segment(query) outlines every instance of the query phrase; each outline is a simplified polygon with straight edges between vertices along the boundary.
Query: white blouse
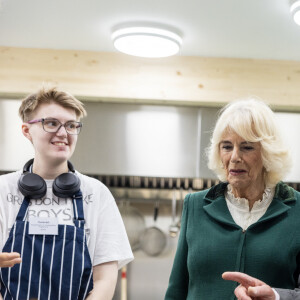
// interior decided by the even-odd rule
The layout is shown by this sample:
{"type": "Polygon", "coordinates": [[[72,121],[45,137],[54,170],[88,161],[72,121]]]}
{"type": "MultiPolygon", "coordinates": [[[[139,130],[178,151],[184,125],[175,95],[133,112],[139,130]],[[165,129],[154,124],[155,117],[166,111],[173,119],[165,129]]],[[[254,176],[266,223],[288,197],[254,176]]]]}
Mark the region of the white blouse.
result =
{"type": "Polygon", "coordinates": [[[251,225],[258,221],[264,214],[271,203],[274,196],[275,191],[275,187],[266,187],[264,191],[262,199],[255,202],[251,210],[249,210],[249,201],[245,198],[236,198],[233,194],[232,190],[232,186],[228,183],[227,190],[225,193],[225,197],[227,205],[232,217],[236,224],[240,226],[244,231],[251,225]]]}

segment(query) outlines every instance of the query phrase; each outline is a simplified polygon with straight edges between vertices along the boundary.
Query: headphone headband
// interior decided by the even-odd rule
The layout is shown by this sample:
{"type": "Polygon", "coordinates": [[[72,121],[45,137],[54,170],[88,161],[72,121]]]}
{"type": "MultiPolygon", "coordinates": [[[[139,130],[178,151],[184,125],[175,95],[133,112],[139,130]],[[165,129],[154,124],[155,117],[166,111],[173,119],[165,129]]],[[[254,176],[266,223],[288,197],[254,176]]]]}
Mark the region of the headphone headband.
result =
{"type": "MultiPolygon", "coordinates": [[[[34,159],[30,159],[24,166],[23,169],[23,173],[25,173],[29,172],[30,166],[33,165],[34,159]]],[[[75,173],[75,170],[71,162],[69,161],[67,162],[69,171],[72,171],[70,172],[75,173]]]]}
{"type": "Polygon", "coordinates": [[[75,173],[75,170],[71,162],[70,161],[66,162],[68,163],[68,169],[73,173],[75,173]]]}
{"type": "Polygon", "coordinates": [[[24,166],[23,169],[23,173],[25,173],[29,172],[29,169],[30,167],[33,163],[34,159],[30,159],[24,166]]]}

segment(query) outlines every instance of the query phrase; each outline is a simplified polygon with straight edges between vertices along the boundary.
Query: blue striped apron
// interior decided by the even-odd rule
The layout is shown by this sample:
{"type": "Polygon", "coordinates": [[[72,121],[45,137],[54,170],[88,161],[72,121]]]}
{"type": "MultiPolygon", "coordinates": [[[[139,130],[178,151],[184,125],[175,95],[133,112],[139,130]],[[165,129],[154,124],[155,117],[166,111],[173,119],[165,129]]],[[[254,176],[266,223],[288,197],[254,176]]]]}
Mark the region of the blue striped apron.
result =
{"type": "Polygon", "coordinates": [[[9,237],[3,249],[3,252],[17,252],[21,254],[22,262],[10,268],[0,268],[1,294],[4,300],[22,300],[26,299],[57,300],[63,299],[66,300],[85,299],[88,293],[92,290],[93,286],[92,265],[87,246],[84,225],[84,217],[82,195],[80,190],[73,198],[74,220],[74,226],[70,225],[58,225],[58,235],[30,235],[28,232],[29,223],[26,219],[30,199],[25,197],[18,213],[16,220],[10,232],[9,237]]]}

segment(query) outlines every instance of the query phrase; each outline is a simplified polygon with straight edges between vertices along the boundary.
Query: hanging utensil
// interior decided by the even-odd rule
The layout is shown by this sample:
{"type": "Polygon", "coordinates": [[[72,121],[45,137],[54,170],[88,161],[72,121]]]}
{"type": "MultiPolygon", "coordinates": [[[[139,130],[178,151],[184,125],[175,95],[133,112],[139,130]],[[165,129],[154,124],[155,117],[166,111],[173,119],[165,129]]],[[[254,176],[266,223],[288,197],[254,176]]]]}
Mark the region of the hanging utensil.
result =
{"type": "Polygon", "coordinates": [[[156,225],[156,221],[158,216],[159,210],[159,201],[155,201],[154,216],[154,225],[151,227],[145,229],[143,233],[140,237],[140,247],[144,252],[150,256],[156,256],[160,254],[164,249],[166,245],[166,236],[163,231],[159,229],[156,225]]]}
{"type": "Polygon", "coordinates": [[[176,196],[176,189],[173,189],[172,204],[172,222],[169,228],[169,233],[171,237],[175,238],[177,236],[179,229],[178,224],[176,222],[176,201],[177,203],[176,196]]]}
{"type": "Polygon", "coordinates": [[[184,200],[183,192],[183,188],[181,188],[180,191],[179,210],[178,208],[179,212],[179,219],[177,223],[177,225],[180,231],[181,224],[181,220],[183,208],[184,200]]]}

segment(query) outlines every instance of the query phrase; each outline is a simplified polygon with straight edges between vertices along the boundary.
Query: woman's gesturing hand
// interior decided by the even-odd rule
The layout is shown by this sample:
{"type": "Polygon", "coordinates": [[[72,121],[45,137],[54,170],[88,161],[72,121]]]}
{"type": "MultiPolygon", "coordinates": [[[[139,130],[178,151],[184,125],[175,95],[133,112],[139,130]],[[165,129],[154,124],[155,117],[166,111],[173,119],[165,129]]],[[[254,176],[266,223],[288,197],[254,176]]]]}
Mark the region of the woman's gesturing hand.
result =
{"type": "Polygon", "coordinates": [[[9,253],[4,252],[0,253],[0,267],[11,267],[21,262],[20,254],[15,252],[9,253]]]}
{"type": "Polygon", "coordinates": [[[240,300],[250,300],[254,299],[259,300],[276,300],[275,294],[273,290],[270,286],[263,282],[255,278],[243,273],[239,272],[226,272],[222,274],[222,278],[226,280],[231,280],[237,282],[241,284],[235,289],[235,296],[240,300]]]}

